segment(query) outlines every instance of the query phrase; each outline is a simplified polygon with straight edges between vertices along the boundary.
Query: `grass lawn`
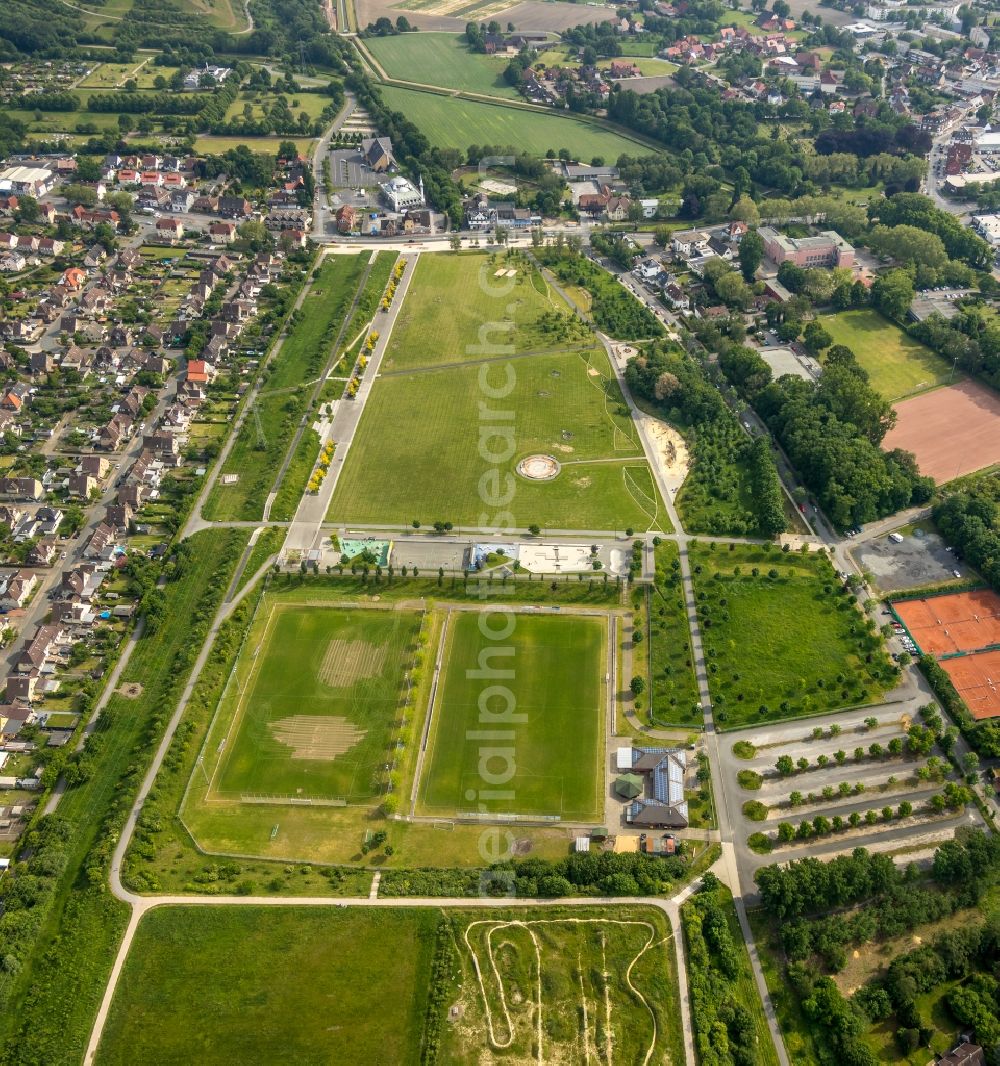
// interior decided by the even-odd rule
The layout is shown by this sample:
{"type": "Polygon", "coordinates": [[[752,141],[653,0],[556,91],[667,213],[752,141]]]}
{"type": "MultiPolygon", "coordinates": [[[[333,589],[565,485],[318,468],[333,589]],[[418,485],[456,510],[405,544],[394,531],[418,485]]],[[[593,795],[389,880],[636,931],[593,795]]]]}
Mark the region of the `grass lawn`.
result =
{"type": "Polygon", "coordinates": [[[245,649],[254,662],[249,676],[236,692],[235,738],[231,735],[214,787],[222,794],[258,793],[366,802],[381,791],[381,768],[387,759],[407,668],[419,622],[419,614],[399,611],[314,609],[277,606],[267,600],[258,614],[264,625],[251,634],[245,649]]]}
{"type": "Polygon", "coordinates": [[[572,319],[564,301],[551,292],[543,277],[522,258],[499,255],[421,254],[403,306],[397,318],[381,372],[431,366],[565,345],[570,337],[586,344],[594,339],[572,319]],[[517,270],[515,277],[495,277],[496,272],[517,270]]]}
{"type": "Polygon", "coordinates": [[[292,1062],[303,1065],[342,1062],[418,1064],[439,910],[350,910],[288,907],[169,907],[154,910],[143,919],[125,965],[97,1057],[101,1066],[129,1066],[137,1062],[215,1066],[255,1062],[292,1062]]]}
{"type": "Polygon", "coordinates": [[[512,1041],[505,1057],[514,1062],[562,1063],[611,1060],[623,1063],[684,1063],[675,946],[665,915],[650,907],[573,908],[451,913],[455,926],[462,981],[454,991],[463,1010],[463,1024],[443,1026],[441,1063],[500,1062],[488,1049],[486,1001],[495,1031],[500,1037],[504,1017],[510,1018],[512,1041]],[[482,986],[476,976],[476,963],[483,978],[482,986]],[[501,992],[510,1013],[504,1013],[501,992]]]}
{"type": "MultiPolygon", "coordinates": [[[[951,377],[951,369],[947,362],[922,343],[910,337],[898,327],[872,309],[845,311],[821,318],[820,322],[833,338],[835,343],[847,346],[854,352],[860,364],[868,373],[873,387],[888,400],[896,400],[911,394],[924,391],[947,382],[951,377]]],[[[960,380],[965,376],[959,373],[956,380],[960,380]]]]}
{"type": "Polygon", "coordinates": [[[717,719],[726,728],[832,710],[840,707],[867,703],[881,696],[892,674],[880,637],[868,633],[851,595],[845,595],[826,555],[790,553],[738,545],[733,551],[699,544],[691,553],[700,624],[709,665],[709,682],[717,719]]]}
{"type": "MultiPolygon", "coordinates": [[[[259,91],[247,90],[241,92],[226,111],[226,120],[243,118],[245,105],[250,103],[255,121],[263,118],[265,105],[269,109],[277,100],[279,94],[273,91],[259,91]]],[[[324,109],[331,105],[332,101],[329,96],[312,93],[283,94],[294,117],[298,119],[299,114],[304,112],[312,119],[318,118],[324,109]]]]}
{"type": "MultiPolygon", "coordinates": [[[[578,118],[468,100],[388,85],[381,88],[385,102],[392,110],[403,111],[437,147],[465,150],[472,144],[486,144],[496,147],[516,146],[516,150],[543,157],[548,149],[566,148],[577,158],[588,160],[597,155],[613,161],[621,154],[640,155],[650,150],[642,143],[578,118]]],[[[195,147],[200,151],[200,138],[195,147]]]]}
{"type": "Polygon", "coordinates": [[[79,87],[85,89],[94,89],[109,90],[117,88],[127,80],[133,77],[138,81],[137,69],[144,64],[140,62],[122,63],[109,63],[98,64],[85,79],[80,82],[79,87]]]}
{"type": "Polygon", "coordinates": [[[489,812],[560,816],[568,820],[590,820],[600,816],[605,692],[602,677],[607,670],[605,622],[599,618],[514,615],[510,635],[501,640],[484,635],[483,626],[500,633],[496,615],[467,612],[452,615],[446,646],[443,676],[433,711],[431,747],[420,785],[420,805],[428,814],[485,809],[489,812]],[[503,685],[476,675],[484,662],[493,671],[507,671],[503,685]],[[478,798],[483,791],[502,791],[502,796],[478,798]],[[502,746],[501,737],[476,734],[511,734],[502,746]],[[513,694],[513,701],[498,694],[500,688],[513,694]]]}
{"type": "MultiPolygon", "coordinates": [[[[644,77],[649,77],[669,75],[675,72],[678,68],[677,64],[653,57],[624,56],[620,58],[627,58],[638,68],[644,77]]],[[[597,66],[603,69],[610,69],[613,60],[609,59],[599,60],[597,66]]],[[[627,90],[629,86],[629,80],[625,79],[621,83],[623,90],[627,90]]]]}
{"type": "Polygon", "coordinates": [[[231,149],[247,146],[252,152],[268,155],[275,155],[280,145],[289,140],[295,144],[300,154],[310,158],[315,145],[315,139],[291,136],[284,137],[270,136],[261,137],[204,135],[197,137],[194,144],[194,151],[203,154],[221,154],[231,149]]]}
{"type": "MultiPolygon", "coordinates": [[[[374,388],[331,501],[330,521],[407,523],[415,519],[427,524],[438,520],[483,527],[501,521],[507,526],[592,529],[665,528],[667,519],[604,351],[527,357],[511,360],[515,387],[503,400],[485,400],[480,374],[485,367],[473,366],[381,377],[374,388]],[[552,454],[564,465],[552,481],[530,481],[513,472],[520,458],[536,453],[552,454]],[[486,402],[492,409],[514,412],[511,421],[482,423],[480,404],[486,402]],[[487,440],[480,454],[480,434],[498,426],[503,436],[487,440]],[[509,517],[495,518],[500,511],[509,512],[509,517]]],[[[506,379],[501,365],[488,380],[494,385],[506,379]]]]}
{"type": "MultiPolygon", "coordinates": [[[[649,718],[652,724],[676,724],[699,727],[703,718],[690,650],[690,633],[679,570],[672,565],[679,559],[675,542],[665,541],[655,548],[656,579],[649,596],[650,611],[647,654],[650,666],[649,718]]],[[[645,651],[640,645],[633,654],[642,655],[645,651]]],[[[645,599],[645,591],[639,588],[636,593],[645,599]]]]}
{"type": "Polygon", "coordinates": [[[390,78],[441,87],[519,99],[516,89],[505,82],[503,72],[509,60],[505,57],[493,57],[472,52],[461,35],[428,32],[369,38],[364,44],[390,78]]]}

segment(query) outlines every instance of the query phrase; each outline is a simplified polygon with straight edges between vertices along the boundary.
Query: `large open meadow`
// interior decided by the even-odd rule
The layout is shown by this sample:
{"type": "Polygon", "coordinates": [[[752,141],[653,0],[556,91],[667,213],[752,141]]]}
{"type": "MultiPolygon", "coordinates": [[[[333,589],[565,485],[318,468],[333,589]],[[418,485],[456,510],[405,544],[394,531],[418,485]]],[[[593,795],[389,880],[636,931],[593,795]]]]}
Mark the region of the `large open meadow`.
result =
{"type": "Polygon", "coordinates": [[[450,521],[457,525],[591,529],[598,530],[668,528],[669,522],[604,351],[520,357],[498,365],[482,364],[382,376],[374,387],[332,499],[328,517],[333,522],[396,523],[450,521]],[[514,471],[520,459],[539,453],[555,456],[563,467],[551,481],[526,480],[514,471]],[[508,394],[493,400],[484,389],[484,380],[493,389],[514,382],[508,394]],[[507,413],[499,419],[483,415],[484,408],[507,413]]]}
{"type": "Polygon", "coordinates": [[[532,155],[543,156],[550,149],[566,148],[577,158],[588,161],[597,155],[612,163],[621,154],[642,155],[650,150],[641,142],[604,127],[574,117],[470,100],[419,90],[386,85],[380,89],[388,107],[402,112],[419,127],[433,145],[465,151],[471,145],[510,146],[532,155]]]}
{"type": "Polygon", "coordinates": [[[392,735],[401,700],[405,673],[411,658],[420,616],[416,612],[286,607],[265,603],[263,632],[252,632],[243,652],[254,663],[249,678],[237,682],[235,721],[214,787],[223,795],[266,794],[293,798],[342,799],[361,803],[378,794],[381,769],[388,760],[392,735]]]}
{"type": "Polygon", "coordinates": [[[382,367],[382,373],[489,358],[564,345],[566,335],[593,341],[578,322],[572,319],[565,302],[552,291],[536,268],[520,256],[427,254],[419,258],[403,307],[398,316],[382,367]]]}
{"type": "Polygon", "coordinates": [[[890,401],[933,388],[948,381],[951,376],[951,368],[946,361],[921,342],[909,336],[875,310],[861,309],[844,311],[821,318],[821,324],[833,338],[834,344],[845,345],[853,351],[862,367],[867,371],[873,388],[890,401]]]}
{"type": "Polygon", "coordinates": [[[725,728],[816,713],[873,701],[888,687],[891,669],[879,634],[869,632],[851,593],[842,591],[841,582],[824,553],[783,553],[774,547],[699,545],[690,553],[716,720],[725,728]]]}
{"type": "Polygon", "coordinates": [[[432,715],[430,748],[419,785],[419,806],[425,813],[444,814],[481,809],[492,814],[548,815],[576,821],[599,818],[603,779],[603,733],[607,696],[602,679],[607,670],[606,625],[601,617],[508,615],[510,633],[502,615],[465,612],[453,615],[447,636],[443,673],[432,715]],[[498,680],[483,677],[484,662],[498,680]]]}
{"type": "Polygon", "coordinates": [[[683,1063],[675,942],[665,915],[654,907],[469,909],[289,906],[157,907],[143,918],[122,973],[96,1059],[98,1066],[180,1066],[286,1062],[309,1066],[348,1063],[406,1066],[427,1061],[430,1047],[439,1063],[601,1061],[683,1063]]]}
{"type": "Polygon", "coordinates": [[[245,906],[241,907],[165,907],[154,910],[143,918],[124,968],[97,1057],[98,1066],[197,1064],[204,1066],[286,1062],[309,1066],[341,1062],[418,1064],[440,911],[245,906]]]}
{"type": "Polygon", "coordinates": [[[366,39],[365,45],[389,78],[423,84],[517,99],[519,95],[516,89],[504,80],[503,73],[508,61],[507,57],[493,57],[472,52],[463,36],[455,34],[422,32],[366,39]]]}

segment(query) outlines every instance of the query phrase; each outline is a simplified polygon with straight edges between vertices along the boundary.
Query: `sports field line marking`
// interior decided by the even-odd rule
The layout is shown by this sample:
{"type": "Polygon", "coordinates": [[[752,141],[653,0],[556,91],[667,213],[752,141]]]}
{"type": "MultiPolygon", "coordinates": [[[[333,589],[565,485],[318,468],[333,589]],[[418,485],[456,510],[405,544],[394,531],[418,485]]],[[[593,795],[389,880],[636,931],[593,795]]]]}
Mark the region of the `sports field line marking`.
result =
{"type": "MultiPolygon", "coordinates": [[[[613,446],[616,450],[626,450],[620,447],[617,437],[620,435],[625,438],[634,449],[639,449],[639,445],[636,439],[623,429],[608,409],[610,398],[604,386],[611,380],[611,376],[606,376],[597,368],[592,366],[590,354],[579,352],[579,357],[584,361],[587,371],[586,378],[588,383],[600,392],[603,398],[605,416],[611,424],[614,433],[613,446]],[[589,369],[598,369],[596,380],[589,372],[589,369]]],[[[629,421],[635,428],[630,415],[629,421]]],[[[594,353],[600,349],[593,349],[594,353]]]]}
{"type": "Polygon", "coordinates": [[[216,790],[216,779],[225,764],[227,765],[233,749],[231,740],[240,733],[236,725],[242,723],[247,697],[266,657],[267,650],[264,646],[269,644],[276,612],[280,604],[272,603],[265,622],[264,630],[254,652],[250,669],[242,685],[237,681],[239,696],[236,709],[225,736],[222,741],[223,746],[221,754],[214,767],[205,796],[207,802],[214,790],[221,799],[221,793],[216,790]]]}
{"type": "MultiPolygon", "coordinates": [[[[641,1062],[646,1066],[654,1053],[658,1037],[658,1027],[655,1013],[646,997],[636,987],[631,976],[635,965],[651,948],[666,945],[672,937],[672,933],[657,940],[655,927],[649,922],[635,919],[631,920],[604,918],[565,918],[556,919],[512,920],[485,919],[469,923],[464,929],[463,936],[475,971],[486,1018],[489,1041],[498,1049],[506,1049],[513,1044],[515,1037],[514,1025],[510,1013],[504,983],[497,966],[493,943],[494,933],[514,928],[524,929],[531,938],[536,958],[535,1007],[537,1060],[540,1066],[544,1063],[543,1048],[543,1004],[541,978],[541,952],[538,939],[531,927],[547,925],[595,925],[638,926],[646,929],[649,935],[647,941],[630,962],[623,977],[629,989],[650,1015],[653,1036],[641,1062]],[[506,1030],[506,1039],[502,1040],[497,1037],[493,1011],[487,994],[479,955],[469,939],[470,931],[480,926],[490,926],[486,933],[486,956],[497,987],[506,1030]]],[[[611,1064],[612,1016],[604,945],[602,941],[602,965],[603,969],[607,1040],[607,1061],[611,1064]]]]}
{"type": "Polygon", "coordinates": [[[624,486],[626,490],[640,509],[649,519],[647,530],[652,529],[655,525],[659,509],[655,502],[655,498],[650,498],[638,485],[627,468],[623,468],[622,473],[624,486]],[[651,513],[643,503],[643,499],[654,505],[654,509],[651,513]]]}

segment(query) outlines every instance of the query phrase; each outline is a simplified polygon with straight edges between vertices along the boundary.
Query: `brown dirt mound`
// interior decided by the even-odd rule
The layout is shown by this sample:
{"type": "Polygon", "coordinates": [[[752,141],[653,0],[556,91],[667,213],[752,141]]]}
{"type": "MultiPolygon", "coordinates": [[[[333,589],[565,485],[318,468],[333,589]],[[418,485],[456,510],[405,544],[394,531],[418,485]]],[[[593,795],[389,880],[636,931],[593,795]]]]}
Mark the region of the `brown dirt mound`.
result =
{"type": "Polygon", "coordinates": [[[143,688],[142,684],[135,682],[130,682],[120,685],[117,691],[120,695],[128,699],[137,699],[143,694],[143,688]]]}

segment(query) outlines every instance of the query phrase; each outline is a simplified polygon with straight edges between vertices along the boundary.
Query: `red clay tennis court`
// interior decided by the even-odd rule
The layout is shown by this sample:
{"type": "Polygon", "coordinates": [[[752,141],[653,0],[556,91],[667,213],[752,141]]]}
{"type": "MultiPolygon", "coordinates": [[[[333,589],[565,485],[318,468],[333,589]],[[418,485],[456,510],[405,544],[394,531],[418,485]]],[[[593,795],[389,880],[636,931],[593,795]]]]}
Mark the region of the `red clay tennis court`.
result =
{"type": "Polygon", "coordinates": [[[1000,596],[988,589],[930,597],[923,599],[895,602],[893,608],[922,652],[938,657],[962,651],[973,651],[1000,644],[1000,596]]]}
{"type": "Polygon", "coordinates": [[[939,664],[948,674],[957,691],[964,701],[975,719],[985,719],[1000,715],[1000,649],[942,660],[939,664]]]}
{"type": "Polygon", "coordinates": [[[938,388],[895,404],[897,423],[885,437],[884,446],[887,450],[901,448],[915,454],[921,474],[932,476],[940,484],[1000,461],[1000,399],[996,392],[974,381],[964,381],[958,384],[938,388]]]}

